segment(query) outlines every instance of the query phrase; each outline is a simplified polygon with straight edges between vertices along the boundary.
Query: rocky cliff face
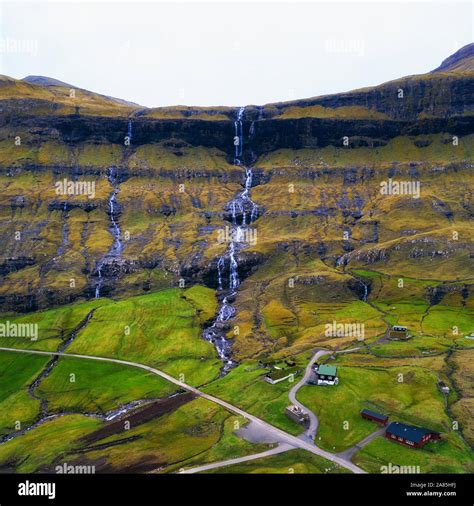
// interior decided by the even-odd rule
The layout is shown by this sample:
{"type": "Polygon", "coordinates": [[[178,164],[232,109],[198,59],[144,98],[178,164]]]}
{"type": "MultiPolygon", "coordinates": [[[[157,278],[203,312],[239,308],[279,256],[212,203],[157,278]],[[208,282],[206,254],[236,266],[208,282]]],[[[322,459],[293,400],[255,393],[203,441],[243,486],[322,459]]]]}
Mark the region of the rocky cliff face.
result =
{"type": "MultiPolygon", "coordinates": [[[[94,295],[99,282],[103,295],[124,296],[165,287],[200,282],[216,288],[219,268],[218,261],[227,247],[216,239],[235,217],[242,222],[242,210],[237,214],[227,205],[245,184],[244,165],[253,166],[252,195],[258,207],[254,226],[258,233],[257,242],[240,249],[237,255],[241,280],[263,277],[277,259],[288,255],[305,265],[308,257],[320,259],[321,280],[342,296],[361,297],[360,282],[341,273],[353,267],[375,269],[394,275],[399,268],[413,275],[453,280],[467,278],[473,255],[468,232],[472,215],[472,134],[474,130],[474,75],[468,72],[446,72],[442,67],[438,73],[406,78],[373,88],[286,103],[246,107],[241,114],[241,166],[233,164],[236,110],[228,108],[166,108],[152,111],[91,94],[72,104],[61,85],[20,84],[7,79],[0,82],[0,179],[0,218],[2,225],[0,306],[3,311],[27,311],[94,295]],[[389,180],[420,183],[421,196],[381,194],[381,185],[389,180]],[[56,184],[62,181],[94,184],[94,195],[57,193],[56,184]],[[117,172],[111,183],[109,168],[117,172]],[[122,243],[117,254],[117,236],[122,243]]],[[[319,275],[308,269],[301,280],[319,275]]]]}
{"type": "MultiPolygon", "coordinates": [[[[366,90],[261,107],[249,106],[243,114],[244,145],[245,157],[250,159],[277,149],[321,148],[329,145],[342,146],[344,137],[348,137],[352,146],[364,145],[377,147],[398,136],[409,135],[424,135],[445,132],[460,136],[473,132],[474,96],[474,81],[471,76],[452,74],[433,74],[433,77],[408,78],[366,90]],[[376,111],[384,116],[370,118],[370,111],[376,111]],[[344,111],[343,117],[337,114],[340,109],[344,111]],[[285,116],[290,109],[293,115],[285,116]]],[[[18,115],[18,107],[26,107],[25,102],[12,99],[0,101],[1,118],[0,127],[6,128],[13,134],[17,131],[35,131],[37,140],[49,139],[53,136],[70,145],[87,142],[108,143],[122,146],[128,130],[128,118],[81,115],[80,109],[76,115],[58,115],[53,113],[41,115],[18,115]]],[[[226,153],[230,160],[233,152],[232,138],[234,134],[234,111],[219,114],[229,119],[198,119],[193,115],[179,119],[154,119],[144,115],[132,115],[134,147],[164,141],[181,141],[193,146],[214,147],[226,153]]]]}

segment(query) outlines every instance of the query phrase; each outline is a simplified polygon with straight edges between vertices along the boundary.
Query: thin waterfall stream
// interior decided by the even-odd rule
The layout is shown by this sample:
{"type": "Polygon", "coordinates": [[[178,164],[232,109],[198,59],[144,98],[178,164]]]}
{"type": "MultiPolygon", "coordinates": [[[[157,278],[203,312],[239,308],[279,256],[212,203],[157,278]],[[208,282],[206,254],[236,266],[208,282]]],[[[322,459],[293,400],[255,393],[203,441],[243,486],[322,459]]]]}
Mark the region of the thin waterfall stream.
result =
{"type": "Polygon", "coordinates": [[[102,270],[105,264],[112,258],[121,256],[123,248],[123,244],[121,240],[121,230],[118,222],[119,208],[117,202],[117,195],[119,191],[119,185],[117,172],[116,168],[112,167],[107,170],[107,178],[113,189],[109,196],[108,203],[108,213],[111,223],[109,229],[113,237],[113,243],[106,255],[101,258],[97,263],[96,267],[97,279],[95,290],[95,298],[99,298],[103,284],[102,270]]]}
{"type": "Polygon", "coordinates": [[[225,210],[231,214],[232,231],[228,247],[222,256],[217,260],[217,274],[218,296],[221,302],[217,316],[212,325],[203,331],[203,337],[214,344],[218,354],[224,363],[221,373],[225,374],[236,364],[231,357],[231,341],[226,338],[226,332],[228,328],[228,321],[232,319],[236,313],[235,307],[231,304],[235,297],[240,284],[239,273],[238,254],[241,249],[246,248],[245,239],[248,226],[258,218],[258,207],[250,198],[253,174],[253,168],[244,166],[242,161],[243,147],[243,116],[245,107],[238,108],[236,119],[234,123],[235,133],[234,139],[235,153],[234,164],[245,169],[245,178],[242,190],[230,201],[226,204],[225,210]],[[228,278],[225,277],[227,264],[228,266],[228,278]]]}

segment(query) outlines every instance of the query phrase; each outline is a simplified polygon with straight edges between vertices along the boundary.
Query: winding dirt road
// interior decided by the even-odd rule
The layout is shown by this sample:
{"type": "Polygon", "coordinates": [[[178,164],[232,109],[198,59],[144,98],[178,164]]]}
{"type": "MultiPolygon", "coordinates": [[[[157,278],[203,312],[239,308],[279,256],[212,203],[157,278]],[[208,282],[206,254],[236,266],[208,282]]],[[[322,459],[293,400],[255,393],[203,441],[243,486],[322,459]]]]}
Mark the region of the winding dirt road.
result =
{"type": "Polygon", "coordinates": [[[314,355],[307,366],[303,378],[295,385],[291,388],[288,395],[291,403],[297,406],[308,414],[310,419],[310,424],[306,431],[300,437],[304,437],[313,442],[317,432],[319,422],[315,413],[314,413],[296,399],[296,395],[300,388],[306,384],[312,372],[312,367],[316,360],[325,355],[331,352],[324,350],[318,350],[314,355]]]}

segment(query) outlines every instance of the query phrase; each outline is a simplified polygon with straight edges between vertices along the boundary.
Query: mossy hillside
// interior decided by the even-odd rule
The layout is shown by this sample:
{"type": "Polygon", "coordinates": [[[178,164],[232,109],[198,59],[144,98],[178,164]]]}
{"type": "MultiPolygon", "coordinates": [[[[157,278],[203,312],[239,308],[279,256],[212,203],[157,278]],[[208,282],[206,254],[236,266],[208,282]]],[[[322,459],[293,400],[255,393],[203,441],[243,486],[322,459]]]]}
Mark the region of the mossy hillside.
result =
{"type": "Polygon", "coordinates": [[[359,265],[375,264],[393,274],[395,266],[400,266],[400,271],[410,275],[419,276],[419,271],[433,273],[443,279],[441,272],[456,272],[458,277],[467,277],[470,269],[469,252],[469,185],[465,184],[472,178],[469,169],[462,170],[463,177],[459,178],[452,170],[431,171],[420,168],[415,175],[407,169],[392,174],[387,170],[346,169],[342,171],[317,170],[310,179],[302,168],[293,174],[291,170],[275,171],[269,182],[253,188],[253,199],[265,209],[265,213],[255,224],[258,234],[257,244],[248,249],[266,254],[273,253],[277,243],[296,241],[324,245],[326,256],[341,256],[347,248],[354,249],[353,253],[347,255],[348,260],[359,265]],[[421,196],[418,200],[409,195],[382,195],[380,183],[388,181],[389,176],[395,180],[420,181],[421,196]],[[283,208],[277,202],[287,202],[283,208]]]}
{"type": "Polygon", "coordinates": [[[234,322],[239,328],[238,334],[229,333],[236,356],[242,358],[263,354],[277,357],[293,355],[316,346],[338,349],[370,344],[372,352],[380,356],[416,356],[445,352],[453,346],[468,347],[472,344],[464,336],[469,333],[474,321],[471,304],[467,302],[463,290],[470,286],[470,281],[447,284],[439,280],[422,280],[405,276],[400,288],[400,275],[389,276],[375,271],[348,269],[343,273],[339,268],[329,267],[320,260],[311,260],[300,253],[297,260],[290,254],[273,256],[242,283],[236,302],[238,312],[234,322]],[[327,324],[337,323],[364,324],[364,338],[361,342],[357,336],[326,336],[327,324]],[[379,338],[383,337],[391,326],[396,324],[406,325],[414,338],[407,341],[378,342],[379,338]],[[434,303],[433,294],[442,290],[446,295],[434,303]],[[363,301],[363,283],[368,285],[368,301],[363,301]]]}
{"type": "Polygon", "coordinates": [[[51,135],[46,138],[42,137],[38,138],[27,131],[16,129],[6,133],[0,143],[1,148],[0,167],[29,167],[33,166],[44,167],[60,167],[105,168],[120,164],[124,155],[123,147],[117,144],[103,143],[85,143],[78,145],[67,144],[51,135]],[[21,139],[21,145],[15,144],[15,139],[18,135],[21,139]]]}
{"type": "Polygon", "coordinates": [[[184,297],[195,309],[202,323],[212,320],[215,315],[217,307],[215,299],[209,291],[209,289],[201,285],[194,285],[182,293],[184,297]]]}
{"type": "Polygon", "coordinates": [[[191,299],[196,296],[196,289],[191,290],[188,300],[185,296],[186,291],[181,289],[170,289],[148,295],[133,297],[103,306],[95,312],[93,320],[79,334],[68,350],[73,353],[96,355],[135,361],[157,367],[178,378],[180,374],[188,384],[198,385],[210,381],[218,375],[221,365],[212,344],[202,339],[201,335],[203,322],[208,320],[211,313],[215,313],[216,304],[214,292],[208,288],[201,291],[202,301],[198,304],[191,299]]]}
{"type": "Polygon", "coordinates": [[[20,422],[20,427],[26,427],[35,420],[39,413],[40,408],[39,401],[31,397],[28,393],[27,389],[49,360],[47,357],[29,355],[10,352],[2,352],[0,355],[0,436],[12,431],[17,430],[16,422],[20,422]]]}
{"type": "Polygon", "coordinates": [[[69,412],[86,413],[103,413],[117,408],[121,405],[139,399],[151,399],[165,397],[171,394],[176,390],[175,386],[160,377],[142,370],[117,364],[65,357],[60,359],[50,374],[41,383],[35,394],[48,402],[48,412],[53,413],[69,412]]]}
{"type": "Polygon", "coordinates": [[[191,179],[183,177],[172,178],[164,177],[132,177],[122,184],[119,199],[123,211],[120,217],[120,223],[124,232],[128,232],[130,239],[126,241],[124,254],[134,258],[160,257],[171,269],[178,261],[181,266],[185,264],[195,255],[201,255],[209,261],[225,249],[225,245],[218,244],[217,229],[225,227],[220,215],[225,205],[235,194],[240,187],[238,181],[222,184],[217,178],[191,179]],[[212,215],[207,218],[206,213],[212,215]]]}
{"type": "Polygon", "coordinates": [[[14,468],[17,473],[32,473],[37,471],[42,467],[50,467],[63,456],[67,458],[72,450],[79,446],[78,440],[87,434],[101,427],[103,423],[97,419],[80,415],[66,415],[47,422],[28,432],[21,437],[10,440],[0,446],[0,466],[9,469],[14,468]]]}
{"type": "Polygon", "coordinates": [[[357,337],[362,337],[368,342],[385,332],[386,326],[383,320],[383,315],[359,298],[349,287],[358,284],[356,279],[325,264],[310,253],[296,256],[289,254],[282,254],[272,257],[242,283],[236,303],[238,310],[235,323],[239,328],[238,336],[228,335],[234,339],[233,348],[237,357],[249,357],[264,354],[277,357],[294,355],[317,346],[327,346],[331,348],[343,348],[353,344],[361,345],[357,337]],[[334,323],[358,323],[364,326],[364,336],[330,336],[326,335],[327,325],[334,323]]]}
{"type": "Polygon", "coordinates": [[[85,194],[71,195],[64,195],[56,191],[56,183],[73,182],[75,178],[66,172],[53,174],[49,171],[32,172],[26,171],[12,177],[2,174],[2,197],[1,217],[6,227],[2,247],[3,257],[32,256],[40,260],[54,257],[64,241],[63,228],[67,225],[67,247],[64,251],[73,251],[82,255],[85,253],[97,258],[106,252],[112,243],[112,238],[108,228],[110,221],[106,213],[108,206],[107,202],[112,189],[105,177],[81,176],[80,181],[86,183],[93,191],[92,198],[85,194]],[[68,211],[66,216],[63,209],[65,205],[68,211]],[[18,240],[16,232],[21,232],[18,240]]]}
{"type": "MultiPolygon", "coordinates": [[[[54,175],[48,171],[36,173],[25,171],[14,177],[2,176],[5,182],[2,212],[5,225],[5,240],[2,244],[4,258],[27,257],[40,264],[7,275],[3,288],[5,295],[12,293],[27,293],[42,288],[64,294],[63,303],[68,295],[78,295],[89,289],[96,262],[108,252],[114,240],[109,229],[108,199],[112,189],[105,175],[80,177],[88,182],[94,183],[96,196],[90,200],[86,195],[72,196],[57,195],[54,188],[55,181],[72,180],[72,176],[66,172],[54,175]],[[15,240],[18,230],[21,234],[21,240],[15,240]],[[68,286],[73,278],[76,287],[68,286]],[[63,205],[67,205],[67,214],[63,210],[63,205]]],[[[158,288],[174,284],[171,277],[166,285],[149,283],[152,266],[159,259],[162,268],[177,272],[177,265],[184,265],[195,255],[209,262],[224,251],[225,246],[217,241],[217,231],[226,225],[219,216],[226,202],[233,197],[240,187],[238,180],[223,185],[217,177],[201,177],[189,179],[184,174],[180,177],[132,177],[121,184],[117,199],[121,212],[119,218],[124,248],[123,253],[125,260],[141,264],[135,267],[128,286],[125,279],[118,288],[122,295],[146,286],[158,288]],[[150,265],[143,272],[142,282],[133,282],[132,277],[139,277],[137,270],[144,269],[140,265],[150,265]],[[209,221],[202,210],[207,209],[216,215],[209,221]]]]}
{"type": "Polygon", "coordinates": [[[261,156],[255,166],[264,170],[273,170],[280,167],[289,167],[293,166],[318,168],[325,167],[372,167],[413,162],[425,163],[429,165],[468,161],[472,159],[473,137],[469,135],[460,137],[457,145],[453,145],[452,135],[447,134],[431,134],[427,136],[399,136],[388,141],[386,145],[375,147],[351,147],[349,141],[349,146],[329,146],[317,149],[309,148],[296,150],[282,149],[261,156]]]}
{"type": "Polygon", "coordinates": [[[466,224],[441,228],[407,237],[403,237],[375,245],[367,244],[345,256],[345,263],[352,268],[372,269],[394,276],[399,275],[407,277],[460,282],[469,278],[472,270],[472,259],[470,255],[471,243],[469,236],[470,227],[466,224]],[[453,240],[453,234],[459,234],[461,239],[453,240]]]}
{"type": "MultiPolygon", "coordinates": [[[[351,247],[356,249],[348,258],[351,266],[370,266],[394,274],[392,265],[398,265],[405,275],[419,276],[421,272],[431,272],[438,278],[448,271],[462,278],[470,271],[469,250],[469,169],[461,164],[447,167],[440,157],[438,166],[397,167],[393,179],[419,180],[421,184],[421,199],[414,199],[410,196],[381,196],[379,185],[391,175],[387,168],[334,170],[318,168],[313,176],[294,161],[292,167],[273,170],[271,178],[252,188],[252,197],[265,212],[254,225],[258,231],[257,245],[246,248],[245,254],[275,255],[282,243],[297,241],[322,250],[335,260],[351,247]],[[459,234],[458,241],[446,243],[455,231],[459,234]]],[[[121,296],[137,293],[150,286],[154,289],[172,285],[178,273],[192,268],[192,276],[206,273],[208,268],[226,249],[217,240],[217,231],[228,224],[222,220],[222,209],[241,187],[242,170],[228,164],[223,154],[214,150],[162,143],[130,149],[130,154],[121,146],[119,174],[122,182],[117,197],[121,212],[119,220],[124,240],[123,260],[134,264],[134,268],[121,270],[120,281],[109,280],[107,289],[121,296]],[[157,263],[170,274],[169,284],[149,283],[153,268],[157,263]],[[136,168],[132,177],[130,166],[135,156],[136,168]]],[[[29,283],[23,284],[11,274],[7,279],[5,294],[14,292],[24,296],[43,285],[51,292],[61,293],[60,303],[92,291],[94,266],[112,245],[107,199],[111,189],[105,174],[106,165],[117,162],[117,158],[100,161],[102,154],[97,159],[98,174],[83,177],[95,180],[98,196],[96,209],[86,211],[83,207],[89,204],[86,197],[68,197],[67,201],[78,206],[65,215],[60,211],[48,211],[52,202],[60,202],[53,193],[54,176],[45,172],[40,175],[21,172],[12,177],[5,176],[6,186],[2,209],[6,227],[5,257],[12,257],[35,253],[34,260],[41,263],[41,269],[23,270],[29,283]],[[69,226],[69,243],[61,258],[48,262],[61,247],[63,226],[69,226]],[[21,189],[39,185],[47,197],[46,201],[21,189]],[[24,241],[13,241],[18,222],[24,234],[24,241]],[[22,206],[12,206],[12,200],[27,197],[22,206]],[[76,280],[76,289],[68,288],[68,275],[76,280]],[[11,223],[12,211],[16,224],[11,223]]]]}
{"type": "Polygon", "coordinates": [[[127,116],[139,107],[126,104],[112,98],[75,87],[63,86],[42,86],[4,76],[0,77],[0,103],[4,101],[3,107],[6,112],[21,112],[26,115],[70,115],[76,113],[76,107],[80,108],[80,115],[107,116],[127,116]]]}
{"type": "MultiPolygon", "coordinates": [[[[434,229],[436,223],[438,228],[451,226],[453,219],[468,223],[469,184],[472,180],[472,173],[466,165],[435,170],[421,166],[417,169],[401,168],[396,170],[384,168],[365,169],[359,168],[307,170],[293,167],[274,171],[269,180],[253,189],[252,194],[254,200],[265,209],[266,213],[258,223],[262,223],[268,215],[274,220],[291,219],[277,224],[272,235],[291,233],[288,229],[291,223],[296,235],[304,223],[299,220],[309,214],[320,219],[313,222],[313,232],[308,237],[321,237],[327,241],[331,239],[342,241],[344,230],[349,230],[349,242],[355,247],[360,247],[366,241],[374,238],[376,223],[379,241],[383,242],[404,235],[412,235],[434,229]],[[409,195],[386,195],[382,193],[382,183],[387,185],[389,178],[393,182],[408,181],[419,185],[419,198],[409,195]]],[[[272,234],[262,230],[259,241],[271,241],[272,234]]]]}
{"type": "MultiPolygon", "coordinates": [[[[81,323],[83,323],[90,312],[109,302],[111,302],[104,298],[95,300],[80,302],[51,309],[34,312],[22,315],[10,314],[2,314],[0,322],[7,325],[7,321],[15,325],[38,325],[38,333],[37,340],[33,340],[25,337],[0,337],[0,346],[7,347],[26,348],[47,351],[54,351],[66,340],[71,336],[72,332],[78,328],[81,323]]],[[[92,319],[96,316],[93,314],[92,319]]]]}
{"type": "Polygon", "coordinates": [[[226,159],[225,153],[216,148],[190,145],[177,139],[141,145],[112,143],[102,139],[77,143],[66,142],[52,130],[45,135],[44,130],[26,129],[22,127],[15,128],[3,128],[0,143],[0,167],[20,167],[30,168],[34,166],[44,168],[53,167],[91,169],[106,169],[112,165],[133,173],[151,173],[171,170],[177,173],[181,171],[183,175],[198,171],[202,174],[222,174],[236,169],[226,159]],[[19,137],[21,143],[16,142],[19,137]]]}
{"type": "Polygon", "coordinates": [[[208,148],[201,146],[191,146],[178,140],[171,140],[151,144],[147,144],[136,147],[132,145],[126,151],[130,170],[140,171],[145,169],[160,170],[164,171],[171,170],[177,174],[181,172],[184,177],[186,173],[199,171],[204,175],[228,172],[236,169],[226,159],[225,153],[215,148],[208,148]]]}
{"type": "Polygon", "coordinates": [[[454,419],[458,421],[461,427],[462,433],[468,444],[473,445],[474,441],[474,429],[472,425],[472,421],[474,412],[474,386],[473,378],[474,364],[473,360],[474,356],[474,350],[469,350],[455,351],[448,361],[448,365],[453,368],[453,372],[449,375],[457,392],[457,395],[451,407],[452,415],[454,419]]]}
{"type": "Polygon", "coordinates": [[[196,120],[219,121],[227,121],[235,116],[235,108],[227,107],[197,107],[181,106],[173,106],[153,108],[139,111],[134,116],[157,119],[185,119],[196,120]]]}
{"type": "Polygon", "coordinates": [[[101,467],[114,471],[123,470],[148,471],[160,473],[177,472],[182,468],[191,467],[211,461],[215,458],[226,459],[250,454],[267,449],[264,445],[252,445],[233,436],[233,423],[235,418],[222,408],[204,399],[195,399],[171,413],[163,415],[158,419],[130,428],[125,436],[136,439],[125,443],[112,445],[124,438],[124,434],[120,433],[101,439],[99,444],[111,444],[108,448],[95,450],[92,446],[86,453],[87,459],[92,462],[100,462],[101,467]]]}
{"type": "MultiPolygon", "coordinates": [[[[336,110],[342,108],[360,110],[367,109],[387,115],[391,118],[401,120],[420,119],[426,116],[433,117],[449,117],[472,114],[472,107],[461,99],[459,89],[468,84],[473,76],[472,66],[466,57],[459,67],[455,68],[418,75],[407,76],[375,86],[363,88],[336,95],[328,95],[266,105],[262,111],[266,116],[280,114],[289,109],[301,108],[302,110],[321,107],[336,110]],[[400,96],[400,90],[403,90],[403,97],[400,96]]],[[[352,117],[357,117],[354,111],[351,111],[352,117]]]]}
{"type": "Polygon", "coordinates": [[[387,115],[376,110],[367,108],[360,106],[345,106],[330,108],[332,107],[324,107],[320,105],[315,105],[311,106],[302,107],[294,106],[285,108],[281,114],[278,117],[282,119],[295,118],[304,118],[308,117],[321,118],[345,119],[349,118],[360,119],[390,119],[387,115]]]}

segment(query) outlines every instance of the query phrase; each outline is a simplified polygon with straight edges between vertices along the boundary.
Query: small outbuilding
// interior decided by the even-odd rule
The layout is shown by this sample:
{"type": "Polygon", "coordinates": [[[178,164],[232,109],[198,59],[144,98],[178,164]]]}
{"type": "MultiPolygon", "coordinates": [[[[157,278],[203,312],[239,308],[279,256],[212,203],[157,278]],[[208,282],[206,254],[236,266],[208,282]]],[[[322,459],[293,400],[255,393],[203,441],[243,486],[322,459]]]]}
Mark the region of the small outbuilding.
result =
{"type": "Polygon", "coordinates": [[[387,415],[384,415],[380,413],[372,411],[368,409],[363,409],[360,413],[362,417],[368,420],[373,421],[380,424],[381,425],[386,426],[388,422],[389,418],[387,415]]]}
{"type": "Polygon", "coordinates": [[[406,326],[398,325],[393,325],[389,331],[388,336],[388,337],[392,339],[406,339],[409,337],[408,334],[408,329],[406,326]]]}
{"type": "Polygon", "coordinates": [[[289,418],[298,423],[301,424],[305,425],[309,423],[309,417],[308,413],[303,410],[299,407],[295,405],[291,405],[287,407],[286,408],[285,412],[289,418]]]}
{"type": "Polygon", "coordinates": [[[405,424],[400,422],[393,422],[388,425],[385,433],[385,437],[390,440],[393,440],[402,445],[414,448],[420,448],[430,440],[437,440],[441,439],[441,435],[437,432],[433,431],[429,429],[405,424]]]}
{"type": "Polygon", "coordinates": [[[285,380],[293,380],[296,375],[300,372],[300,368],[296,367],[282,368],[278,368],[274,367],[274,369],[266,374],[265,373],[264,380],[271,384],[276,384],[285,380]]]}

